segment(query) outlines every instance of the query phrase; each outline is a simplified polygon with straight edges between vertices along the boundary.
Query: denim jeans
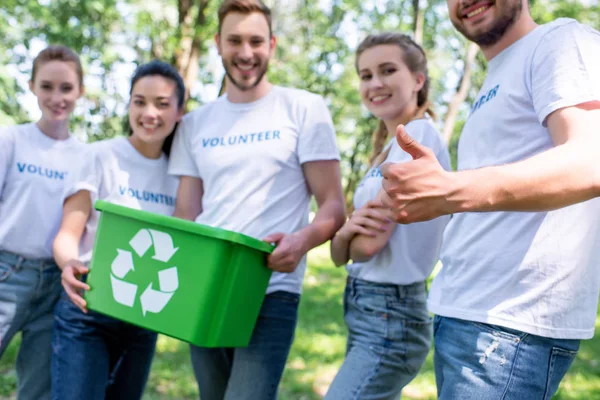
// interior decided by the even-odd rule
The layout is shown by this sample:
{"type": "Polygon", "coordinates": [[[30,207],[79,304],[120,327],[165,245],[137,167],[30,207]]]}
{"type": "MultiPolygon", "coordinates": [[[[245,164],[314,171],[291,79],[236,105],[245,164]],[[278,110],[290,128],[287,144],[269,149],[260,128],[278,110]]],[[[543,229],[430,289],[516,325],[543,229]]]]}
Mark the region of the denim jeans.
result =
{"type": "Polygon", "coordinates": [[[297,320],[297,314],[300,296],[293,293],[278,291],[265,296],[249,346],[242,348],[203,348],[191,345],[191,357],[202,400],[267,400],[276,399],[277,391],[293,339],[297,320]]]}
{"type": "Polygon", "coordinates": [[[425,281],[407,285],[380,284],[349,277],[345,292],[344,303],[344,316],[348,329],[347,349],[345,360],[325,396],[326,400],[344,400],[399,399],[402,390],[417,374],[424,363],[431,344],[432,330],[432,320],[427,310],[425,281]]]}
{"type": "Polygon", "coordinates": [[[60,271],[53,260],[31,260],[11,253],[0,251],[0,358],[15,334],[21,331],[22,339],[16,362],[19,400],[45,400],[50,398],[50,372],[51,342],[54,306],[59,297],[61,288],[60,281],[60,271]]]}
{"type": "Polygon", "coordinates": [[[52,340],[52,400],[95,400],[114,399],[133,400],[141,398],[149,375],[157,337],[156,333],[129,324],[90,310],[85,314],[71,302],[64,291],[55,309],[54,333],[52,340]]]}
{"type": "Polygon", "coordinates": [[[560,382],[572,363],[579,348],[580,340],[551,339],[497,326],[451,318],[435,316],[434,331],[435,348],[434,357],[436,380],[439,399],[446,400],[462,399],[467,400],[498,400],[503,399],[526,400],[550,399],[557,390],[560,382]]]}

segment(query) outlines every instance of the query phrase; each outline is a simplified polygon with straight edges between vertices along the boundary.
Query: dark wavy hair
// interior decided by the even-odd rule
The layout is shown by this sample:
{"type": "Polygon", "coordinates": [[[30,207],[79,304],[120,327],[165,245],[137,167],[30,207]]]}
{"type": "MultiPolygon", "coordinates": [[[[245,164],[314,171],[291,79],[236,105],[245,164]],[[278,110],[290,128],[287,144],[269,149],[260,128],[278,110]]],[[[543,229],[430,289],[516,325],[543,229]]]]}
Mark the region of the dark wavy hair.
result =
{"type": "MultiPolygon", "coordinates": [[[[130,97],[132,93],[134,85],[142,78],[150,76],[160,76],[173,81],[176,85],[177,104],[179,109],[183,109],[185,101],[185,86],[182,78],[178,71],[171,65],[165,62],[158,60],[154,60],[147,63],[140,65],[136,70],[131,79],[130,92],[130,97]]],[[[173,130],[165,140],[162,147],[163,152],[169,157],[173,139],[178,123],[176,123],[173,130]]],[[[129,125],[129,136],[133,133],[131,128],[129,125]]]]}

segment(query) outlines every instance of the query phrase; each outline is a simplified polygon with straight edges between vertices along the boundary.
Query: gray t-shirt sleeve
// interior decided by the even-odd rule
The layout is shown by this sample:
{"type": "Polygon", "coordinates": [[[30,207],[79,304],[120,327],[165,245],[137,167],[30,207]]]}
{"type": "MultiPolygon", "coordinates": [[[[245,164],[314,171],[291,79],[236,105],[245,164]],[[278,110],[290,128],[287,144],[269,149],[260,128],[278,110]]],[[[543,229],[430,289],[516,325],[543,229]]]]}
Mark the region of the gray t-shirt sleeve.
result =
{"type": "Polygon", "coordinates": [[[175,176],[183,176],[200,177],[200,172],[199,172],[192,153],[192,147],[190,143],[190,135],[194,130],[194,123],[193,114],[189,114],[180,122],[175,134],[169,158],[168,173],[175,176]]]}
{"type": "Polygon", "coordinates": [[[574,21],[557,27],[544,35],[534,52],[532,60],[531,77],[531,90],[534,107],[540,123],[545,126],[548,115],[559,109],[580,104],[591,101],[600,100],[600,32],[574,21]]]}
{"type": "Polygon", "coordinates": [[[64,200],[82,190],[90,191],[92,203],[97,199],[102,179],[102,159],[103,152],[108,150],[104,143],[87,144],[74,160],[77,166],[68,174],[64,190],[63,198],[64,200]]]}
{"type": "Polygon", "coordinates": [[[339,151],[337,145],[335,131],[331,115],[322,97],[315,95],[310,97],[299,134],[298,145],[298,157],[301,164],[312,161],[327,160],[340,160],[339,151]]]}
{"type": "Polygon", "coordinates": [[[14,142],[13,131],[10,129],[0,129],[0,198],[1,198],[4,187],[10,166],[13,161],[14,147],[14,142]]]}

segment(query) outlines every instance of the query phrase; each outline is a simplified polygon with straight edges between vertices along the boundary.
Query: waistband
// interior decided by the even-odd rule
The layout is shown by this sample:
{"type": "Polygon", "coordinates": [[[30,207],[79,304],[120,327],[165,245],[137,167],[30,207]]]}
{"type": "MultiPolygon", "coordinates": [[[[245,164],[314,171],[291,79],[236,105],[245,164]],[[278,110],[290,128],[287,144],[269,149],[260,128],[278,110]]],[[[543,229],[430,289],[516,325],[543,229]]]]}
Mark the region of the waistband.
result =
{"type": "Polygon", "coordinates": [[[376,293],[384,295],[393,295],[400,299],[425,294],[427,290],[425,281],[416,282],[406,285],[401,285],[384,283],[372,282],[349,276],[347,278],[347,286],[353,294],[358,291],[366,291],[372,293],[376,293]]]}
{"type": "Polygon", "coordinates": [[[39,270],[58,269],[56,262],[52,258],[32,259],[28,258],[9,252],[0,250],[0,261],[14,266],[17,271],[22,268],[26,268],[39,270]]]}

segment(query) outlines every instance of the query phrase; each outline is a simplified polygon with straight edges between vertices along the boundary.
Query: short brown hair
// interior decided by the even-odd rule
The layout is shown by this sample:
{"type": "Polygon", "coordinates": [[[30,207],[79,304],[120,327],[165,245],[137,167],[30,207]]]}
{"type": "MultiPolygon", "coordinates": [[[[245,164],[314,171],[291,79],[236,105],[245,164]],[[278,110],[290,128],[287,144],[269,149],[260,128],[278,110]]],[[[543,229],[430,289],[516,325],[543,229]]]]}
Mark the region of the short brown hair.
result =
{"type": "Polygon", "coordinates": [[[269,29],[269,35],[272,36],[272,21],[271,10],[260,0],[224,0],[218,11],[218,32],[220,35],[223,22],[227,14],[233,12],[248,14],[255,12],[263,14],[267,21],[269,29]]]}
{"type": "Polygon", "coordinates": [[[78,55],[74,51],[67,47],[62,45],[51,45],[39,53],[36,57],[33,62],[31,81],[34,83],[37,72],[42,65],[48,62],[52,61],[71,62],[75,64],[79,80],[80,87],[83,87],[83,71],[80,59],[78,55]]]}

